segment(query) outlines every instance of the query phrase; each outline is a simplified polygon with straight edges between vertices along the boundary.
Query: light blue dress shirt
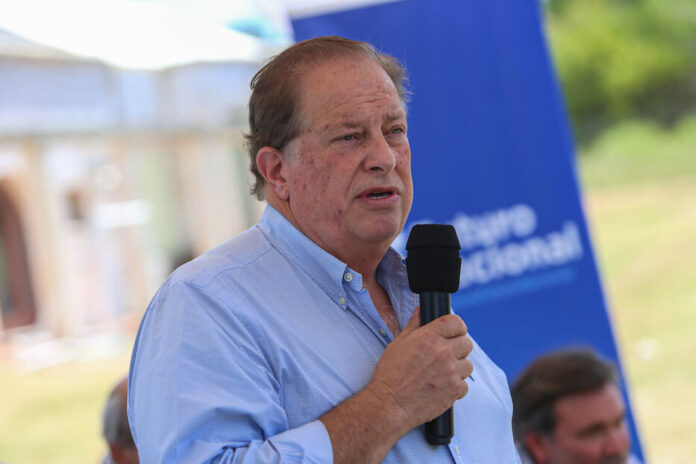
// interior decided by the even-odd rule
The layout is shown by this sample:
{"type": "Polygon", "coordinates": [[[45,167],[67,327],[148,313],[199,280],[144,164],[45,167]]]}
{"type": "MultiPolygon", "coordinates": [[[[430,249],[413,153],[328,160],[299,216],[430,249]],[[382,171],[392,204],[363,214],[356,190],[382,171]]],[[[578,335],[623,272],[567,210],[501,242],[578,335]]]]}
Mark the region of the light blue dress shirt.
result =
{"type": "MultiPolygon", "coordinates": [[[[136,340],[130,367],[128,416],[142,463],[329,463],[333,461],[331,441],[319,417],[366,387],[385,348],[393,338],[362,285],[362,276],[320,248],[269,205],[259,224],[178,269],[161,287],[145,313],[136,340]]],[[[469,358],[475,367],[467,396],[455,403],[455,435],[449,446],[429,446],[423,437],[422,425],[406,434],[387,455],[385,463],[455,463],[503,464],[519,462],[511,431],[512,406],[505,375],[476,344],[469,358]]],[[[388,293],[401,326],[405,326],[418,300],[409,290],[402,256],[391,249],[379,265],[377,279],[388,293]]]]}

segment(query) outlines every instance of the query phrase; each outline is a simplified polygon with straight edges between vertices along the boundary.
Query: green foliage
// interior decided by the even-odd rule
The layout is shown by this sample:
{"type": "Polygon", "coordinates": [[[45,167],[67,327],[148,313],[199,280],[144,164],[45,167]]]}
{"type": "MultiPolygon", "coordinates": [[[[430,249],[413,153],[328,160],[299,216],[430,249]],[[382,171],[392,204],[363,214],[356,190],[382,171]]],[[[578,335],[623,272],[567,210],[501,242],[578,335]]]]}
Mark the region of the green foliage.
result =
{"type": "Polygon", "coordinates": [[[642,120],[627,120],[609,128],[595,138],[594,142],[580,149],[580,163],[584,186],[592,189],[619,186],[629,184],[636,185],[645,183],[677,180],[686,176],[696,176],[696,113],[682,118],[674,127],[664,128],[653,122],[642,120]]]}
{"type": "Polygon", "coordinates": [[[626,118],[649,118],[660,123],[671,124],[684,114],[696,108],[696,0],[556,0],[546,3],[548,34],[553,56],[561,79],[576,135],[581,143],[586,142],[607,126],[626,118]]]}

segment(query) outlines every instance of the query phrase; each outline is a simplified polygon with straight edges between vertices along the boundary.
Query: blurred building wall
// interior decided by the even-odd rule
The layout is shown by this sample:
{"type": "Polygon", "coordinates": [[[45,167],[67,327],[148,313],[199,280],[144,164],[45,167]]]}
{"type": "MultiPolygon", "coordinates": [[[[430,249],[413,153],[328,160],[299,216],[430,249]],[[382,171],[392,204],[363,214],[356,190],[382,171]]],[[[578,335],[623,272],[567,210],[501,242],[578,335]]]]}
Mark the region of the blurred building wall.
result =
{"type": "Polygon", "coordinates": [[[0,332],[8,336],[19,330],[45,330],[56,336],[77,335],[115,324],[125,325],[138,320],[157,288],[174,267],[225,240],[257,221],[262,206],[248,195],[249,178],[241,133],[245,127],[248,84],[257,64],[195,64],[154,73],[117,70],[100,63],[78,59],[14,38],[19,47],[0,47],[0,201],[0,230],[21,230],[20,239],[10,237],[13,232],[4,232],[0,244],[0,291],[2,310],[0,332]],[[21,260],[26,259],[26,277],[22,277],[21,260]]]}

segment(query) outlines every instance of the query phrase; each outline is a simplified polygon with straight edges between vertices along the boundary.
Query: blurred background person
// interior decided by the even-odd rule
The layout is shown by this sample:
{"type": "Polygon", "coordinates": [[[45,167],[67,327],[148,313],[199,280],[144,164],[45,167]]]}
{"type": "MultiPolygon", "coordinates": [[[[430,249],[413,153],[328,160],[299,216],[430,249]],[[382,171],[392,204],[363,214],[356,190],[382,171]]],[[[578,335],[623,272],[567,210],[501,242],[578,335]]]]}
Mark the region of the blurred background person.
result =
{"type": "Polygon", "coordinates": [[[128,385],[127,378],[123,378],[116,385],[111,392],[103,412],[103,421],[102,434],[109,448],[109,453],[103,461],[104,464],[139,464],[139,456],[129,427],[126,410],[128,385]]]}
{"type": "Polygon", "coordinates": [[[614,365],[602,359],[592,349],[574,349],[558,351],[538,357],[526,368],[512,384],[511,391],[514,406],[513,419],[513,431],[523,462],[534,464],[638,464],[637,460],[630,455],[630,440],[626,422],[626,409],[619,386],[618,372],[614,365]]]}

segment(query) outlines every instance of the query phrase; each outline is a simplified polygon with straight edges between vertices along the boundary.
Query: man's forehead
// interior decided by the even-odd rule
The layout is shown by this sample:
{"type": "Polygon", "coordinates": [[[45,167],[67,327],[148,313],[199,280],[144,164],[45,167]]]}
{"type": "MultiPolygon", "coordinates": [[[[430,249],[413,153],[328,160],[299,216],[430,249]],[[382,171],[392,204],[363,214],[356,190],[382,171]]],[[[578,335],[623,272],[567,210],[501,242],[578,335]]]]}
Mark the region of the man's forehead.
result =
{"type": "Polygon", "coordinates": [[[363,57],[338,57],[304,70],[301,74],[299,89],[299,99],[301,106],[308,103],[325,104],[340,103],[349,98],[355,98],[363,94],[369,96],[381,95],[395,100],[403,107],[403,103],[392,80],[385,70],[376,61],[363,57]]]}
{"type": "MultiPolygon", "coordinates": [[[[368,120],[379,115],[373,114],[359,114],[355,112],[347,112],[334,115],[331,119],[327,121],[324,127],[326,128],[338,126],[348,128],[358,128],[363,126],[368,120]]],[[[406,117],[405,111],[401,109],[395,109],[381,115],[381,120],[386,123],[403,120],[405,121],[406,117]]]]}
{"type": "Polygon", "coordinates": [[[580,393],[566,396],[559,399],[556,403],[554,409],[557,425],[562,423],[577,426],[597,421],[608,420],[613,420],[625,413],[625,406],[618,388],[614,385],[606,385],[598,390],[590,392],[580,393]]]}

